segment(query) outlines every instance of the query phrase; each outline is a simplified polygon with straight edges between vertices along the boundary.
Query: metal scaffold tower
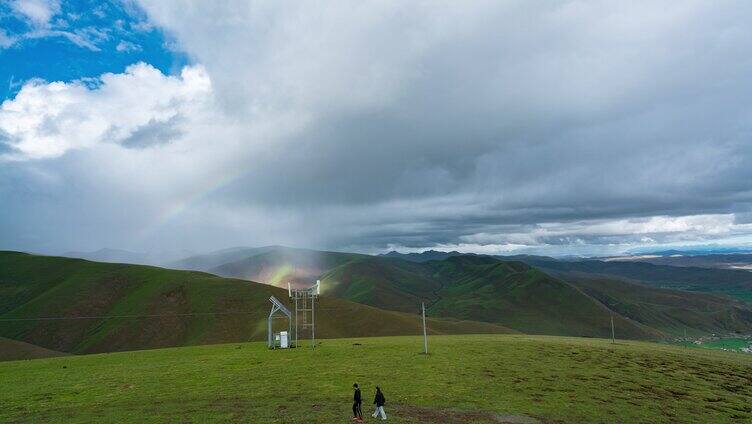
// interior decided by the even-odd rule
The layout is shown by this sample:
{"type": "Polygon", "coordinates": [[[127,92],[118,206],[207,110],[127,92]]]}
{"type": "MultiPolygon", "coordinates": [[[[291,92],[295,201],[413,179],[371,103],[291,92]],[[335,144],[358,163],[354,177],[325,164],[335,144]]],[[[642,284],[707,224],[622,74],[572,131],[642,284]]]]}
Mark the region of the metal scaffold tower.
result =
{"type": "Polygon", "coordinates": [[[288,339],[292,325],[291,320],[291,313],[276,297],[272,296],[268,299],[272,304],[269,316],[268,317],[268,346],[271,350],[276,347],[285,348],[289,348],[289,343],[288,339]],[[276,318],[284,318],[286,317],[288,321],[288,331],[275,334],[273,331],[273,320],[276,318]],[[282,316],[275,315],[281,312],[282,316]]]}
{"type": "Polygon", "coordinates": [[[290,297],[294,304],[295,312],[293,318],[294,332],[292,333],[294,346],[298,348],[299,333],[310,329],[311,341],[312,348],[315,348],[315,306],[316,300],[320,294],[320,282],[318,279],[316,284],[310,287],[303,289],[293,289],[288,282],[288,292],[290,297]]]}

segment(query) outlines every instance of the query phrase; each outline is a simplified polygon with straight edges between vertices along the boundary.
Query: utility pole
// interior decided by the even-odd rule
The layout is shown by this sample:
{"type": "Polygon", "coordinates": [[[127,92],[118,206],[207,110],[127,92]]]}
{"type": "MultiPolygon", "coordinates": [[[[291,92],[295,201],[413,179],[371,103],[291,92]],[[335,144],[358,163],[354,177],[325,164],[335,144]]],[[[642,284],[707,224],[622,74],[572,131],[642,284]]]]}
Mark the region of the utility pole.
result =
{"type": "Polygon", "coordinates": [[[427,333],[426,327],[425,308],[425,304],[426,303],[422,302],[422,315],[423,325],[424,345],[424,352],[427,356],[428,352],[428,348],[427,333]]]}
{"type": "Polygon", "coordinates": [[[611,327],[612,339],[612,343],[615,343],[615,339],[614,326],[613,314],[611,314],[611,327]]]}

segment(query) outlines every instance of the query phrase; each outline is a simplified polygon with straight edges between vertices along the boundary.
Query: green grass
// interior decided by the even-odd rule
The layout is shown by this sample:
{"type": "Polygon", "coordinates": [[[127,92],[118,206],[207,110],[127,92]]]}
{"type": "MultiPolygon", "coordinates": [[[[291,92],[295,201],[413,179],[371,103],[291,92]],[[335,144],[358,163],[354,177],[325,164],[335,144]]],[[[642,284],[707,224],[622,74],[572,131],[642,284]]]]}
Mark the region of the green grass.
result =
{"type": "Polygon", "coordinates": [[[699,344],[689,341],[682,341],[673,344],[675,344],[687,347],[735,351],[741,351],[742,348],[752,347],[752,340],[737,338],[722,338],[720,339],[703,341],[699,344]]]}
{"type": "Polygon", "coordinates": [[[750,343],[751,342],[745,339],[728,338],[726,339],[721,339],[709,341],[702,344],[701,346],[714,349],[731,349],[736,350],[744,348],[749,346],[750,343]]]}
{"type": "Polygon", "coordinates": [[[391,422],[493,422],[494,413],[533,417],[545,422],[582,423],[606,422],[610,423],[745,422],[752,420],[752,356],[647,343],[539,336],[469,335],[431,337],[429,356],[421,355],[422,341],[419,337],[398,337],[326,340],[314,351],[307,349],[269,351],[260,343],[218,345],[92,355],[0,363],[0,422],[73,423],[110,422],[156,423],[221,422],[288,423],[293,422],[348,423],[352,383],[356,381],[363,386],[367,411],[375,385],[381,385],[387,398],[386,409],[391,422]]]}

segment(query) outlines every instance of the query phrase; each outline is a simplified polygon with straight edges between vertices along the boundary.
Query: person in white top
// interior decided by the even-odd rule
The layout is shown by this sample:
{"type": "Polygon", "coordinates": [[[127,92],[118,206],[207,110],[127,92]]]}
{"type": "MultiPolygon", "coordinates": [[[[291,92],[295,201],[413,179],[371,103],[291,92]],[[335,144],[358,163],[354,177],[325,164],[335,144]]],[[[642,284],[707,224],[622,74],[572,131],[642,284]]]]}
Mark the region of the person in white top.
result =
{"type": "Polygon", "coordinates": [[[375,398],[373,403],[376,405],[374,413],[371,415],[376,419],[380,413],[382,420],[387,420],[386,414],[384,410],[385,398],[380,388],[377,385],[376,390],[375,398]]]}

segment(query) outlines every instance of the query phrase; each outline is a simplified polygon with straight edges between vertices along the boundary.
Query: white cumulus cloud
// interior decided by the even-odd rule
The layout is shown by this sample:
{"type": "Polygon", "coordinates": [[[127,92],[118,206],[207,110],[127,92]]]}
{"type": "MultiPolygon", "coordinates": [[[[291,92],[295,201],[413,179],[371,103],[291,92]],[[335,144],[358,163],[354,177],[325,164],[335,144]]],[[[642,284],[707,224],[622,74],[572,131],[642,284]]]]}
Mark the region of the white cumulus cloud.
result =
{"type": "Polygon", "coordinates": [[[6,100],[0,107],[0,133],[9,150],[3,157],[17,160],[55,158],[70,150],[91,147],[100,143],[125,143],[131,137],[161,124],[168,124],[190,114],[207,101],[211,93],[211,81],[201,66],[185,67],[179,76],[166,76],[148,64],[140,63],[128,67],[123,74],[105,74],[95,80],[74,81],[69,83],[57,82],[31,81],[24,85],[14,99],[6,100]]]}
{"type": "Polygon", "coordinates": [[[121,52],[134,52],[142,50],[141,46],[135,43],[124,40],[122,40],[117,44],[116,49],[116,51],[121,52]]]}
{"type": "Polygon", "coordinates": [[[60,0],[15,0],[11,2],[12,9],[17,13],[23,16],[35,26],[38,27],[45,27],[49,26],[51,20],[56,14],[60,13],[60,0]]]}

